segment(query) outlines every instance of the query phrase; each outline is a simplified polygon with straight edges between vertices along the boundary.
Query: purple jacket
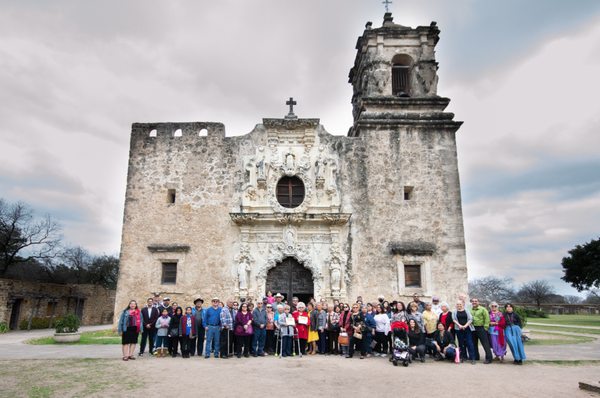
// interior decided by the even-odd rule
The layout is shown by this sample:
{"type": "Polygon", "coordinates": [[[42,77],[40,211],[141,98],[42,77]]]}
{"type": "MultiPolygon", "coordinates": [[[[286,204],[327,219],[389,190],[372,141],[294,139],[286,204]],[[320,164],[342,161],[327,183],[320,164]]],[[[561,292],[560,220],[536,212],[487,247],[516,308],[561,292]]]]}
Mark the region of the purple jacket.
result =
{"type": "Polygon", "coordinates": [[[252,320],[252,314],[248,311],[245,316],[242,311],[238,311],[235,317],[234,326],[234,334],[240,336],[247,336],[252,335],[252,326],[249,327],[249,329],[244,329],[243,325],[249,324],[247,323],[252,320]]]}

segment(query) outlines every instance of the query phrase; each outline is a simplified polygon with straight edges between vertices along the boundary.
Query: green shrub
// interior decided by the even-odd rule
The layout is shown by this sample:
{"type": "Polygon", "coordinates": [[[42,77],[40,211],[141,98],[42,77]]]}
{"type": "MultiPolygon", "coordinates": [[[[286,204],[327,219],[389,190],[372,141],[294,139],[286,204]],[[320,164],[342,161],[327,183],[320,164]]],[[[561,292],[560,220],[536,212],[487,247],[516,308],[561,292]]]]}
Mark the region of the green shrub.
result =
{"type": "Polygon", "coordinates": [[[8,325],[4,322],[0,322],[0,334],[5,333],[7,333],[9,329],[8,325]]]}
{"type": "MultiPolygon", "coordinates": [[[[34,317],[33,316],[31,323],[31,329],[46,329],[50,327],[50,318],[34,317]]],[[[23,330],[27,330],[28,329],[29,319],[27,318],[22,320],[19,324],[19,329],[23,330]]]]}
{"type": "Polygon", "coordinates": [[[548,318],[548,315],[543,310],[533,309],[528,309],[526,308],[525,310],[528,317],[535,318],[548,318]]]}
{"type": "Polygon", "coordinates": [[[73,314],[68,314],[62,318],[57,320],[55,324],[55,329],[57,333],[73,333],[78,331],[80,325],[80,321],[78,317],[73,314]]]}
{"type": "Polygon", "coordinates": [[[527,314],[527,309],[526,309],[522,307],[514,307],[514,312],[521,318],[522,324],[522,328],[526,327],[528,315],[527,314]]]}

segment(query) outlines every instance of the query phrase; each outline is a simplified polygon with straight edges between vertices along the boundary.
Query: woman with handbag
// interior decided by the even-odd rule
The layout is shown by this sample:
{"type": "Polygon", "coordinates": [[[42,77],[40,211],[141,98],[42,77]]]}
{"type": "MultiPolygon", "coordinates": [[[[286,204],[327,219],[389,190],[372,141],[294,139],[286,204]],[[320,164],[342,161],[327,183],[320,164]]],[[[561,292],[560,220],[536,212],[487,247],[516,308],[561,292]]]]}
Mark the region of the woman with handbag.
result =
{"type": "Polygon", "coordinates": [[[340,347],[340,355],[347,356],[350,340],[351,335],[352,337],[351,319],[351,315],[350,306],[346,303],[340,309],[340,319],[339,323],[340,327],[340,333],[338,338],[338,342],[340,347]]]}
{"type": "Polygon", "coordinates": [[[364,345],[363,332],[364,334],[364,318],[358,303],[354,303],[352,307],[352,313],[350,316],[350,329],[352,329],[353,333],[350,339],[350,343],[348,355],[347,354],[346,358],[352,358],[355,350],[357,347],[360,349],[361,353],[360,359],[364,359],[366,352],[366,348],[364,345]]]}
{"type": "Polygon", "coordinates": [[[338,340],[340,331],[340,327],[339,323],[340,319],[340,308],[337,304],[336,306],[329,307],[329,311],[327,316],[328,334],[328,341],[327,354],[338,354],[339,350],[338,340]]]}
{"type": "Polygon", "coordinates": [[[249,352],[251,344],[253,332],[252,323],[252,315],[248,308],[248,304],[244,302],[235,317],[234,325],[235,345],[235,351],[238,358],[241,358],[242,354],[242,346],[243,348],[243,353],[244,357],[249,357],[249,352]]]}

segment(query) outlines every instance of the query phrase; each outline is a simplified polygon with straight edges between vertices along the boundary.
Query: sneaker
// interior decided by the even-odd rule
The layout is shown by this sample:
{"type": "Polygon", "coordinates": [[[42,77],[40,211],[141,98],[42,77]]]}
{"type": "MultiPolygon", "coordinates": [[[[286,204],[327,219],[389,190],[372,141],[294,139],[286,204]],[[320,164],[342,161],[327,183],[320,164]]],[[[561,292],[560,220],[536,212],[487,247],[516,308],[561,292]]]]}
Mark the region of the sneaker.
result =
{"type": "Polygon", "coordinates": [[[475,360],[471,360],[471,364],[474,365],[476,365],[476,361],[475,360]]]}
{"type": "Polygon", "coordinates": [[[138,355],[139,357],[143,357],[143,353],[141,351],[138,355]]]}

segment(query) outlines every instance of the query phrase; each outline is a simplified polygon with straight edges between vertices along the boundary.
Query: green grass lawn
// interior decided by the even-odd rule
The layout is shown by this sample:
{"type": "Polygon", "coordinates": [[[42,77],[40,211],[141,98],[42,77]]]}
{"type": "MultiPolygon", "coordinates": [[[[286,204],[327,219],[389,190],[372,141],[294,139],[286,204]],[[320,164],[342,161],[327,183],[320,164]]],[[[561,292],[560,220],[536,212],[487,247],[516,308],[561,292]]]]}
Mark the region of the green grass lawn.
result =
{"type": "Polygon", "coordinates": [[[591,337],[573,336],[552,334],[534,333],[533,338],[525,343],[527,346],[548,345],[554,345],[577,344],[586,343],[594,341],[596,339],[591,337]]]}
{"type": "Polygon", "coordinates": [[[549,318],[528,318],[528,322],[542,323],[549,324],[556,324],[574,326],[593,326],[600,327],[600,315],[549,315],[549,318]]]}
{"type": "MultiPolygon", "coordinates": [[[[102,330],[100,331],[86,332],[82,332],[80,341],[72,344],[84,345],[95,344],[121,344],[121,338],[118,333],[111,330],[102,330]]],[[[38,345],[42,345],[57,344],[52,336],[48,336],[50,337],[45,337],[33,339],[27,341],[28,344],[38,345]]]]}

